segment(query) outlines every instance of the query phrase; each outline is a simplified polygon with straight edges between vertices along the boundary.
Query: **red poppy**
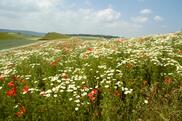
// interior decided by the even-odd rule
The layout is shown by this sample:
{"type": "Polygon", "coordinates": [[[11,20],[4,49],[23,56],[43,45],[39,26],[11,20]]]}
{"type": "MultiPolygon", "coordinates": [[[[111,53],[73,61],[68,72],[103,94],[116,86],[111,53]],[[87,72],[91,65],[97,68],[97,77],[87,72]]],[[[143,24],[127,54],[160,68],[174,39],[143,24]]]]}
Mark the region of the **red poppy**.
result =
{"type": "Polygon", "coordinates": [[[24,94],[28,93],[29,89],[29,87],[28,86],[24,86],[22,90],[22,91],[24,94]]]}
{"type": "Polygon", "coordinates": [[[15,87],[11,89],[6,92],[6,95],[9,96],[15,96],[16,94],[16,88],[15,87]]]}
{"type": "Polygon", "coordinates": [[[96,94],[98,93],[98,90],[97,89],[94,89],[89,93],[96,94]]]}
{"type": "Polygon", "coordinates": [[[23,106],[20,107],[18,112],[16,112],[16,116],[19,117],[25,114],[26,112],[26,108],[23,106]]]}
{"type": "Polygon", "coordinates": [[[85,54],[87,55],[83,55],[87,57],[83,57],[85,58],[88,57],[86,56],[92,53],[94,49],[92,48],[88,48],[85,54]]]}
{"type": "Polygon", "coordinates": [[[49,64],[53,67],[57,66],[61,59],[59,56],[58,58],[57,58],[52,62],[49,64]]]}
{"type": "Polygon", "coordinates": [[[7,84],[9,87],[14,87],[15,86],[14,81],[12,81],[7,84]]]}
{"type": "Polygon", "coordinates": [[[98,90],[96,89],[94,89],[89,93],[88,94],[89,99],[93,102],[96,98],[96,97],[94,96],[98,94],[98,90]]]}
{"type": "Polygon", "coordinates": [[[88,48],[87,51],[93,51],[95,49],[91,48],[88,48]]]}
{"type": "Polygon", "coordinates": [[[97,98],[92,95],[90,96],[89,97],[89,98],[91,101],[92,102],[97,98]]]}
{"type": "Polygon", "coordinates": [[[114,94],[114,96],[119,97],[121,95],[119,91],[120,90],[116,90],[114,94]]]}

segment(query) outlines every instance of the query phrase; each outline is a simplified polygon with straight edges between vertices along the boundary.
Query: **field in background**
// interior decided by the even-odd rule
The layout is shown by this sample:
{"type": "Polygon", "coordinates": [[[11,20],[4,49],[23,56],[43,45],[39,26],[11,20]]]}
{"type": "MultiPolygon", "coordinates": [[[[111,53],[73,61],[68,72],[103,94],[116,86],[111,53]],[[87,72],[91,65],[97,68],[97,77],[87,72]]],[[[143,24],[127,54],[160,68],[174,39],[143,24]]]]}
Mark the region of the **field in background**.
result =
{"type": "Polygon", "coordinates": [[[62,34],[54,32],[49,32],[51,33],[48,33],[41,38],[40,40],[49,40],[62,39],[69,39],[70,37],[64,34],[62,34]]]}
{"type": "Polygon", "coordinates": [[[19,33],[11,32],[0,32],[0,50],[12,48],[24,45],[30,44],[39,41],[37,40],[41,38],[41,36],[33,35],[19,33]]]}
{"type": "Polygon", "coordinates": [[[65,39],[47,41],[31,46],[18,49],[0,52],[0,108],[1,112],[0,116],[0,120],[15,121],[25,121],[29,120],[34,121],[57,121],[55,120],[68,121],[74,120],[83,121],[169,121],[182,121],[182,37],[182,33],[172,33],[172,34],[141,37],[142,38],[118,39],[110,39],[110,41],[105,41],[109,39],[92,39],[86,40],[89,38],[74,37],[64,40],[65,39]]]}
{"type": "Polygon", "coordinates": [[[40,41],[44,41],[61,40],[67,40],[71,39],[82,40],[98,40],[98,41],[102,40],[118,38],[117,36],[102,35],[98,35],[82,34],[63,34],[54,32],[50,32],[46,34],[45,33],[41,33],[29,31],[13,30],[6,30],[0,29],[0,50],[5,49],[7,49],[20,46],[25,45],[36,42],[40,41]]]}
{"type": "Polygon", "coordinates": [[[0,50],[12,48],[21,46],[29,44],[36,42],[38,41],[35,40],[1,40],[0,43],[0,50]]]}
{"type": "Polygon", "coordinates": [[[82,36],[78,36],[79,39],[84,40],[102,40],[104,38],[98,37],[94,37],[82,36]]]}

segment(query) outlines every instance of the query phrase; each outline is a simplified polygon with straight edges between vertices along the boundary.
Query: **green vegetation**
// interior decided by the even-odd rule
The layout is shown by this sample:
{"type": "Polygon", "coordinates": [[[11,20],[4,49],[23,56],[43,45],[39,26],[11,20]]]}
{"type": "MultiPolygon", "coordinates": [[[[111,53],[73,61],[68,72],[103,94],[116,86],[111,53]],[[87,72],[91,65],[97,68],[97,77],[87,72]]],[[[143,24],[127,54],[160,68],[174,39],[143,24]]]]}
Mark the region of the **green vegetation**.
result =
{"type": "Polygon", "coordinates": [[[33,43],[38,41],[34,40],[0,40],[0,50],[5,49],[7,49],[20,46],[33,43]]]}
{"type": "Polygon", "coordinates": [[[19,33],[7,32],[0,32],[0,41],[3,40],[37,40],[41,37],[39,36],[32,35],[19,33]]]}
{"type": "Polygon", "coordinates": [[[19,50],[0,53],[0,112],[0,120],[3,121],[85,121],[182,121],[182,36],[181,32],[173,34],[136,38],[106,41],[100,41],[96,40],[90,41],[79,40],[62,41],[64,40],[48,41],[38,46],[24,48],[19,50]]]}
{"type": "Polygon", "coordinates": [[[0,40],[23,40],[27,37],[25,35],[18,33],[4,32],[0,32],[0,40]]]}
{"type": "Polygon", "coordinates": [[[50,32],[48,33],[43,37],[39,40],[49,40],[62,39],[66,39],[71,38],[67,35],[54,32],[50,32]]]}
{"type": "Polygon", "coordinates": [[[78,37],[89,38],[90,40],[90,37],[93,41],[94,38],[103,38],[108,39],[119,38],[119,36],[103,35],[99,35],[85,34],[68,34],[69,36],[78,37]]]}
{"type": "Polygon", "coordinates": [[[40,37],[40,36],[31,35],[27,34],[18,33],[10,32],[0,32],[0,50],[5,49],[6,49],[19,46],[29,44],[37,41],[40,37]]]}

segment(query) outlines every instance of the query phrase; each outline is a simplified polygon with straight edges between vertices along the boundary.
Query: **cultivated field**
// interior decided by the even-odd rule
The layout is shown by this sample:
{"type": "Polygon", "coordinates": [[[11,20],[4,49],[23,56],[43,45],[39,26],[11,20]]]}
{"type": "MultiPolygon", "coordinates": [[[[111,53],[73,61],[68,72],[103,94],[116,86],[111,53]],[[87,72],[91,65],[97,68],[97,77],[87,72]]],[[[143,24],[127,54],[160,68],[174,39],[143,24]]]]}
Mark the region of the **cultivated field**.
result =
{"type": "Polygon", "coordinates": [[[77,38],[71,38],[67,40],[55,40],[33,45],[31,46],[4,52],[0,52],[0,120],[5,121],[92,121],[182,121],[182,33],[171,33],[173,34],[151,36],[138,38],[102,40],[84,40],[77,38]]]}

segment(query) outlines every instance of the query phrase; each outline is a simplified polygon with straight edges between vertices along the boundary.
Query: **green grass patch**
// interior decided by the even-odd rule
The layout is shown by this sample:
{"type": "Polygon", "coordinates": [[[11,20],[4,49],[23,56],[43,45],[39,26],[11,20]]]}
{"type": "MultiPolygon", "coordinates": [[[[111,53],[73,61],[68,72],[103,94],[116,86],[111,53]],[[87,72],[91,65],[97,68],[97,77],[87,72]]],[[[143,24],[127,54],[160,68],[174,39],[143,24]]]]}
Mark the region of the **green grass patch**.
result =
{"type": "Polygon", "coordinates": [[[20,46],[33,43],[38,41],[34,40],[1,40],[0,43],[0,50],[5,49],[7,49],[20,46]]]}
{"type": "Polygon", "coordinates": [[[15,33],[4,32],[0,32],[0,40],[22,40],[26,37],[24,35],[15,33]]]}
{"type": "Polygon", "coordinates": [[[26,34],[19,33],[7,32],[0,32],[0,41],[3,40],[3,41],[6,40],[35,40],[39,39],[39,36],[30,35],[26,34]]]}
{"type": "Polygon", "coordinates": [[[51,33],[48,33],[43,37],[39,40],[49,40],[62,39],[66,39],[71,38],[69,36],[62,34],[54,32],[49,32],[51,33]]]}

